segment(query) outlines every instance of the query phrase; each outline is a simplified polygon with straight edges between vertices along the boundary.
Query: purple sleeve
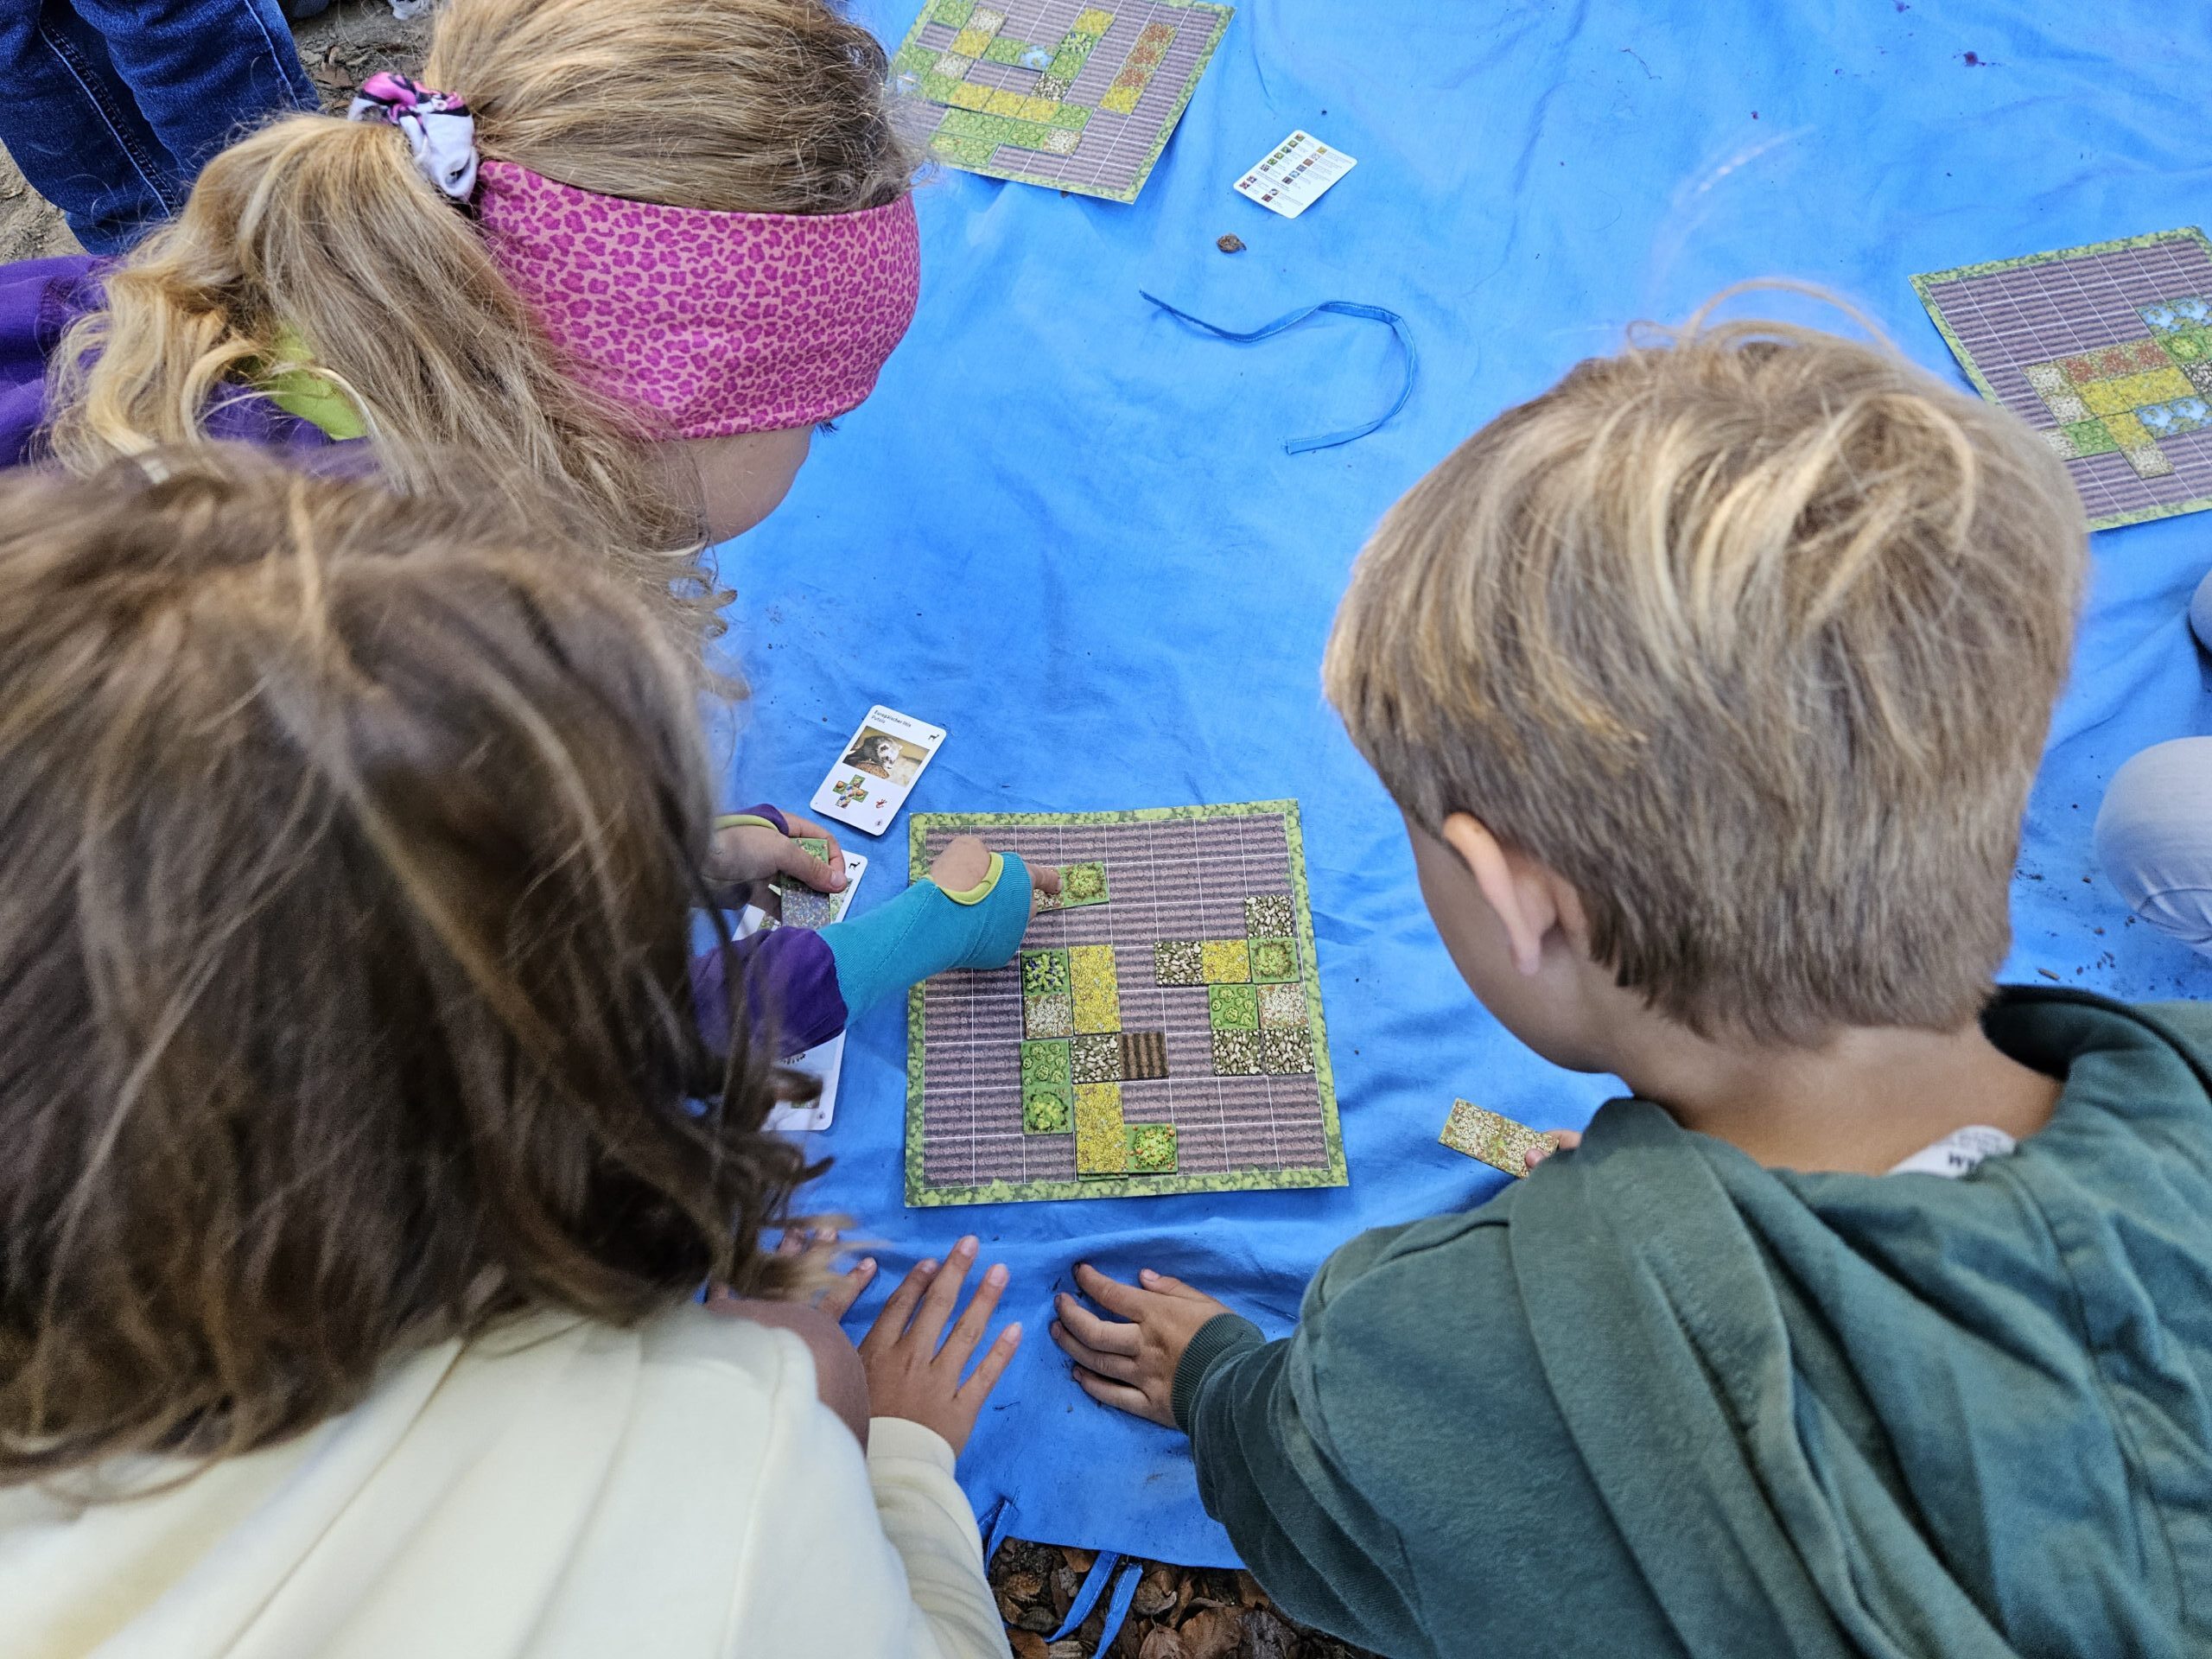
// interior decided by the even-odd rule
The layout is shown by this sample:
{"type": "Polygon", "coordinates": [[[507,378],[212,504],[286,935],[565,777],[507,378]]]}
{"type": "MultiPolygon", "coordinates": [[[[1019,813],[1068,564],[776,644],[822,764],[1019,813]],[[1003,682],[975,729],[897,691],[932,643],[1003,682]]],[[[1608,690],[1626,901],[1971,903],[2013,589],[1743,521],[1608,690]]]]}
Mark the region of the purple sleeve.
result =
{"type": "MultiPolygon", "coordinates": [[[[726,953],[742,980],[748,1018],[754,1031],[774,1033],[778,1058],[786,1058],[830,1039],[844,1029],[848,1016],[830,948],[817,931],[794,926],[763,931],[735,942],[726,953]]],[[[724,953],[718,950],[695,958],[690,969],[702,1032],[711,1048],[720,1051],[728,1044],[728,998],[724,953]]]]}
{"type": "MultiPolygon", "coordinates": [[[[87,255],[0,265],[0,467],[17,466],[35,459],[48,415],[46,379],[48,364],[67,327],[101,304],[104,262],[87,255]]],[[[315,425],[287,413],[267,398],[239,385],[218,397],[203,418],[209,436],[293,452],[327,450],[333,442],[315,425]]]]}
{"type": "Polygon", "coordinates": [[[745,807],[731,816],[752,816],[765,819],[773,825],[779,832],[789,837],[791,831],[789,822],[780,810],[771,804],[761,804],[745,807]]]}

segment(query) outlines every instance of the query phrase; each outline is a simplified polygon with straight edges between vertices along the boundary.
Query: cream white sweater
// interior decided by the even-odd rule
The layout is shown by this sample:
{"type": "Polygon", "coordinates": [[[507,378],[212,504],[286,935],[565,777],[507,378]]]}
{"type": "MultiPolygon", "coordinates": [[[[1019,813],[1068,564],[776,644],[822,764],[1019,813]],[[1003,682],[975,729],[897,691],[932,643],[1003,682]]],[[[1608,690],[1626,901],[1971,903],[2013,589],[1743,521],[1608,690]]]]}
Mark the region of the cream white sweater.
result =
{"type": "MultiPolygon", "coordinates": [[[[467,1347],[449,1344],[397,1365],[360,1408],[284,1445],[217,1464],[169,1491],[89,1503],[83,1491],[0,1490],[0,1649],[10,1659],[960,1659],[1009,1653],[987,1585],[976,1526],[941,1437],[904,1420],[875,1420],[867,1454],[816,1394],[813,1361],[798,1336],[685,1306],[632,1331],[543,1317],[467,1347]]],[[[101,1471],[107,1490],[140,1491],[176,1472],[151,1463],[101,1471]]]]}

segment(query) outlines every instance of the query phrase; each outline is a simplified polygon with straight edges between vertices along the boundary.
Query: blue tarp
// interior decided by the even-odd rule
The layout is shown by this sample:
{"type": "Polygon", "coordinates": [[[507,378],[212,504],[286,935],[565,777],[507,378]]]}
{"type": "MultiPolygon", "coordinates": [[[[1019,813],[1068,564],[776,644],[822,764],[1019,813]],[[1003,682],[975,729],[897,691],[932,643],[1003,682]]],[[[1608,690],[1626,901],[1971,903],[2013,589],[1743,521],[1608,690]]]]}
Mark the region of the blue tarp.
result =
{"type": "MultiPolygon", "coordinates": [[[[784,510],[724,552],[737,649],[754,689],[728,794],[803,806],[860,715],[879,699],[950,729],[912,804],[916,810],[1082,810],[1292,796],[1300,798],[1351,1185],[1344,1191],[908,1211],[901,1206],[904,1008],[879,1008],[855,1028],[817,1206],[849,1212],[880,1240],[887,1279],[972,1228],[1014,1274],[1004,1308],[1030,1332],[962,1465],[979,1511],[1011,1497],[1017,1535],[1212,1565],[1233,1555],[1201,1509],[1180,1437],[1091,1405],[1046,1336],[1052,1294],[1079,1256],[1125,1277],[1144,1264],[1184,1276],[1281,1331],[1316,1263],[1356,1230],[1482,1202],[1503,1179],[1435,1143],[1455,1093],[1541,1126],[1579,1126],[1611,1090],[1528,1055],[1469,998],[1425,919],[1396,816],[1317,695],[1318,657],[1351,557],[1383,508],[1469,431],[1646,317],[1679,319],[1719,287],[1767,275],[1809,279],[1851,298],[1923,364],[1957,372],[1907,283],[1910,273],[2196,223],[2212,200],[2204,108],[2212,11],[2154,0],[2024,6],[2017,0],[1248,0],[1139,202],[1116,206],[948,171],[919,193],[925,271],[919,317],[872,400],[823,437],[784,510]],[[1140,289],[1235,329],[1326,298],[1388,307],[1408,318],[1423,365],[1411,404],[1380,432],[1346,448],[1287,457],[1285,438],[1352,425],[1387,406],[1399,383],[1397,346],[1377,323],[1325,316],[1255,347],[1208,340],[1145,304],[1140,289]],[[1231,193],[1234,180],[1296,126],[1356,156],[1357,168],[1300,219],[1283,221],[1231,193]]],[[[2095,588],[2027,826],[2009,972],[2140,998],[2202,995],[2212,982],[2196,959],[2133,925],[2091,862],[2090,823],[2113,768],[2157,740],[2212,728],[2183,609],[2212,557],[2212,517],[2186,517],[2097,536],[2095,588]]],[[[861,910],[904,884],[905,817],[877,843],[861,910]]],[[[914,0],[861,0],[859,14],[895,46],[914,0]]]]}

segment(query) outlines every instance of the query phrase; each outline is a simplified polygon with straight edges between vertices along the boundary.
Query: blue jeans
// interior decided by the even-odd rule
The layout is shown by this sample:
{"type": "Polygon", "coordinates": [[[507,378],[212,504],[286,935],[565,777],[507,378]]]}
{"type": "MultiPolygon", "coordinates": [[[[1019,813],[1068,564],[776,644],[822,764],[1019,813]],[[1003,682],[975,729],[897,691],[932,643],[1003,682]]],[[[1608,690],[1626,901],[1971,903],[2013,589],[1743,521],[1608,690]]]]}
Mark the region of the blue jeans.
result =
{"type": "Polygon", "coordinates": [[[226,143],[273,113],[320,107],[276,0],[0,0],[0,141],[34,188],[61,208],[80,243],[92,253],[118,253],[181,207],[199,168],[226,143]]]}
{"type": "MultiPolygon", "coordinates": [[[[2134,914],[2200,951],[2212,956],[2212,737],[2176,738],[2132,756],[2116,772],[2101,804],[2094,828],[2095,855],[2134,914]]],[[[2195,594],[2190,619],[2200,642],[2212,651],[2212,575],[2208,575],[2195,594]]]]}

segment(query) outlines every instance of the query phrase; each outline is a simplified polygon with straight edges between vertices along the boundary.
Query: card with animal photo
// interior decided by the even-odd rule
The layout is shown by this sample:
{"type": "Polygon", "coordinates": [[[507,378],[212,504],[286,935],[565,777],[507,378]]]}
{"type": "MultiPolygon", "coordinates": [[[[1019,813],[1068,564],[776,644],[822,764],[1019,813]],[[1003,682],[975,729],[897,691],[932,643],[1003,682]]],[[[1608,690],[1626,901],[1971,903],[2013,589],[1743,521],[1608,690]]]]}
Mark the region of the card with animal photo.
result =
{"type": "Polygon", "coordinates": [[[872,835],[883,834],[946,735],[945,730],[877,704],[847,742],[811,801],[812,810],[872,835]]]}

